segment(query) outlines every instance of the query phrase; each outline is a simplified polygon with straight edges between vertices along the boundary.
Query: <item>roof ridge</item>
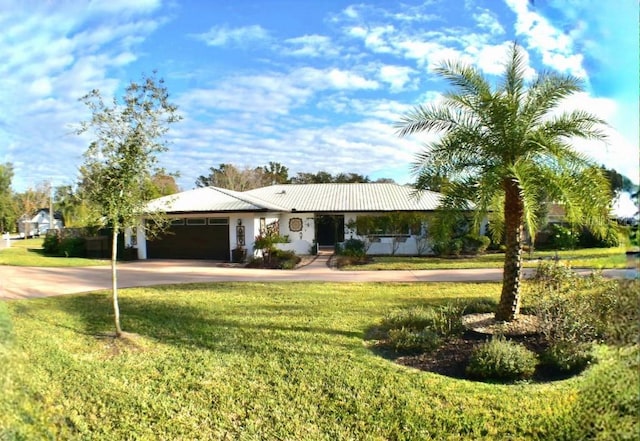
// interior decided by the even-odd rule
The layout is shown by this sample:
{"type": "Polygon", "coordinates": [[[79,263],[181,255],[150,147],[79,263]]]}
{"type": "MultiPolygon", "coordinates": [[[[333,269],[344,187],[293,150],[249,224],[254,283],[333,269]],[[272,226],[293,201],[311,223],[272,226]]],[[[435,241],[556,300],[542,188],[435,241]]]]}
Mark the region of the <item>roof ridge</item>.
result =
{"type": "Polygon", "coordinates": [[[287,211],[292,211],[288,208],[271,203],[253,195],[248,195],[247,192],[252,190],[241,191],[243,192],[239,191],[210,186],[209,188],[219,191],[219,192],[235,198],[243,202],[251,204],[261,208],[270,210],[287,211]]]}

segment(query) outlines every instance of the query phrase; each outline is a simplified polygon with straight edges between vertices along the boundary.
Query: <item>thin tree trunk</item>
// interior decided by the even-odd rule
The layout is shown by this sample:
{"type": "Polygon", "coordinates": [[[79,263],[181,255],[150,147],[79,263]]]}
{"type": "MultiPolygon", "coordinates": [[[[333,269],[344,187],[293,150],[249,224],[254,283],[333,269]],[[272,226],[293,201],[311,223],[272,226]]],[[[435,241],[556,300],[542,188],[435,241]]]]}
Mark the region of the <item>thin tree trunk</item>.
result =
{"type": "Polygon", "coordinates": [[[520,288],[522,265],[523,206],[518,182],[514,179],[510,179],[504,183],[505,193],[504,211],[505,215],[505,242],[506,248],[504,266],[502,291],[499,304],[494,318],[498,321],[512,321],[517,318],[520,308],[520,288]]]}
{"type": "Polygon", "coordinates": [[[118,300],[117,277],[117,245],[118,229],[114,226],[112,236],[112,248],[111,259],[112,281],[112,294],[114,314],[114,319],[116,331],[116,337],[120,337],[122,333],[120,322],[120,316],[118,300]]]}

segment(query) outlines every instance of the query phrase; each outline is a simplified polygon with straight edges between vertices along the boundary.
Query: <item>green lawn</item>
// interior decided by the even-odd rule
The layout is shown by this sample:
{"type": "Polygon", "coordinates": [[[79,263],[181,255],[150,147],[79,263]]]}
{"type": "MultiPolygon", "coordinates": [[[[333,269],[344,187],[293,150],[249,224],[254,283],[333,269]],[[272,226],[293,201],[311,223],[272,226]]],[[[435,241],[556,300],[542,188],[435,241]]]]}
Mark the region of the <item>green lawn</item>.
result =
{"type": "MultiPolygon", "coordinates": [[[[413,270],[446,269],[489,268],[502,268],[504,263],[504,253],[487,254],[470,257],[460,257],[450,258],[428,257],[382,256],[376,256],[371,263],[364,265],[351,265],[342,267],[343,270],[413,270]]],[[[573,250],[557,251],[557,257],[575,268],[592,268],[596,269],[619,268],[625,268],[627,264],[624,246],[614,248],[596,248],[573,250]]],[[[536,251],[532,254],[527,253],[523,254],[523,266],[528,267],[536,267],[540,260],[555,259],[556,251],[536,251]]]]}
{"type": "Polygon", "coordinates": [[[73,258],[45,256],[42,247],[44,238],[34,238],[30,239],[12,240],[10,248],[0,249],[0,265],[24,266],[45,267],[67,267],[90,266],[108,265],[110,261],[102,259],[73,258]]]}
{"type": "Polygon", "coordinates": [[[109,293],[96,293],[0,303],[0,440],[80,439],[113,440],[190,440],[194,439],[263,440],[476,440],[555,439],[579,398],[578,388],[594,375],[591,370],[573,379],[545,384],[494,385],[453,379],[398,366],[367,349],[364,333],[392,308],[440,302],[455,298],[498,298],[499,284],[407,284],[239,283],[186,285],[121,290],[122,325],[132,336],[115,342],[108,335],[112,329],[109,293]]]}

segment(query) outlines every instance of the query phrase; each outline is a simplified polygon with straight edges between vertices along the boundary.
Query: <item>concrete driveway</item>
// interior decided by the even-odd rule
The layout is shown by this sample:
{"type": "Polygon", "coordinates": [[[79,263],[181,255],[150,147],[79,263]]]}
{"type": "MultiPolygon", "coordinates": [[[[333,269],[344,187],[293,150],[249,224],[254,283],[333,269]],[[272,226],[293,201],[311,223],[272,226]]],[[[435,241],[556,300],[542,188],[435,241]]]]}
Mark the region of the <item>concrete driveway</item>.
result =
{"type": "MultiPolygon", "coordinates": [[[[408,271],[339,271],[331,269],[327,266],[328,256],[320,256],[310,264],[295,270],[271,270],[242,268],[223,266],[209,261],[159,260],[150,260],[125,263],[118,266],[118,286],[122,288],[129,287],[201,282],[292,282],[299,281],[348,282],[473,282],[500,281],[502,277],[502,269],[430,270],[408,271]]],[[[0,266],[0,299],[16,299],[33,298],[111,289],[111,266],[60,268],[24,267],[0,266]]],[[[604,276],[622,278],[633,278],[638,275],[632,270],[607,270],[604,276]]],[[[525,269],[525,276],[531,271],[525,269]]]]}

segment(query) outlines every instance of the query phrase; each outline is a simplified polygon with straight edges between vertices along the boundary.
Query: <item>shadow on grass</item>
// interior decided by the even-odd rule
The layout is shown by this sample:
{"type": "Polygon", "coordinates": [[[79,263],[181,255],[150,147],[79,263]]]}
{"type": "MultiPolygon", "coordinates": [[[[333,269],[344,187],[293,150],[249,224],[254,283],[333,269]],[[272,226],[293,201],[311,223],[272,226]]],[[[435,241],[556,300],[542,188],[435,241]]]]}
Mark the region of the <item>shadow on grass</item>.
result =
{"type": "MultiPolygon", "coordinates": [[[[123,330],[166,344],[187,348],[196,348],[225,353],[239,352],[249,354],[280,351],[294,353],[320,355],[326,351],[326,345],[358,347],[362,337],[362,332],[296,324],[295,320],[303,314],[313,315],[312,307],[306,308],[296,305],[260,306],[257,313],[249,309],[243,311],[235,307],[226,308],[223,312],[192,304],[183,298],[158,295],[137,298],[121,293],[120,310],[123,330]],[[273,323],[274,316],[292,316],[292,323],[273,323]],[[356,339],[356,343],[350,345],[341,338],[356,339]],[[267,313],[263,309],[274,309],[267,313]]],[[[113,313],[110,293],[104,292],[60,297],[55,299],[55,307],[80,319],[84,329],[71,329],[75,332],[100,338],[114,332],[113,313]]],[[[66,325],[54,324],[70,329],[66,325]]]]}

